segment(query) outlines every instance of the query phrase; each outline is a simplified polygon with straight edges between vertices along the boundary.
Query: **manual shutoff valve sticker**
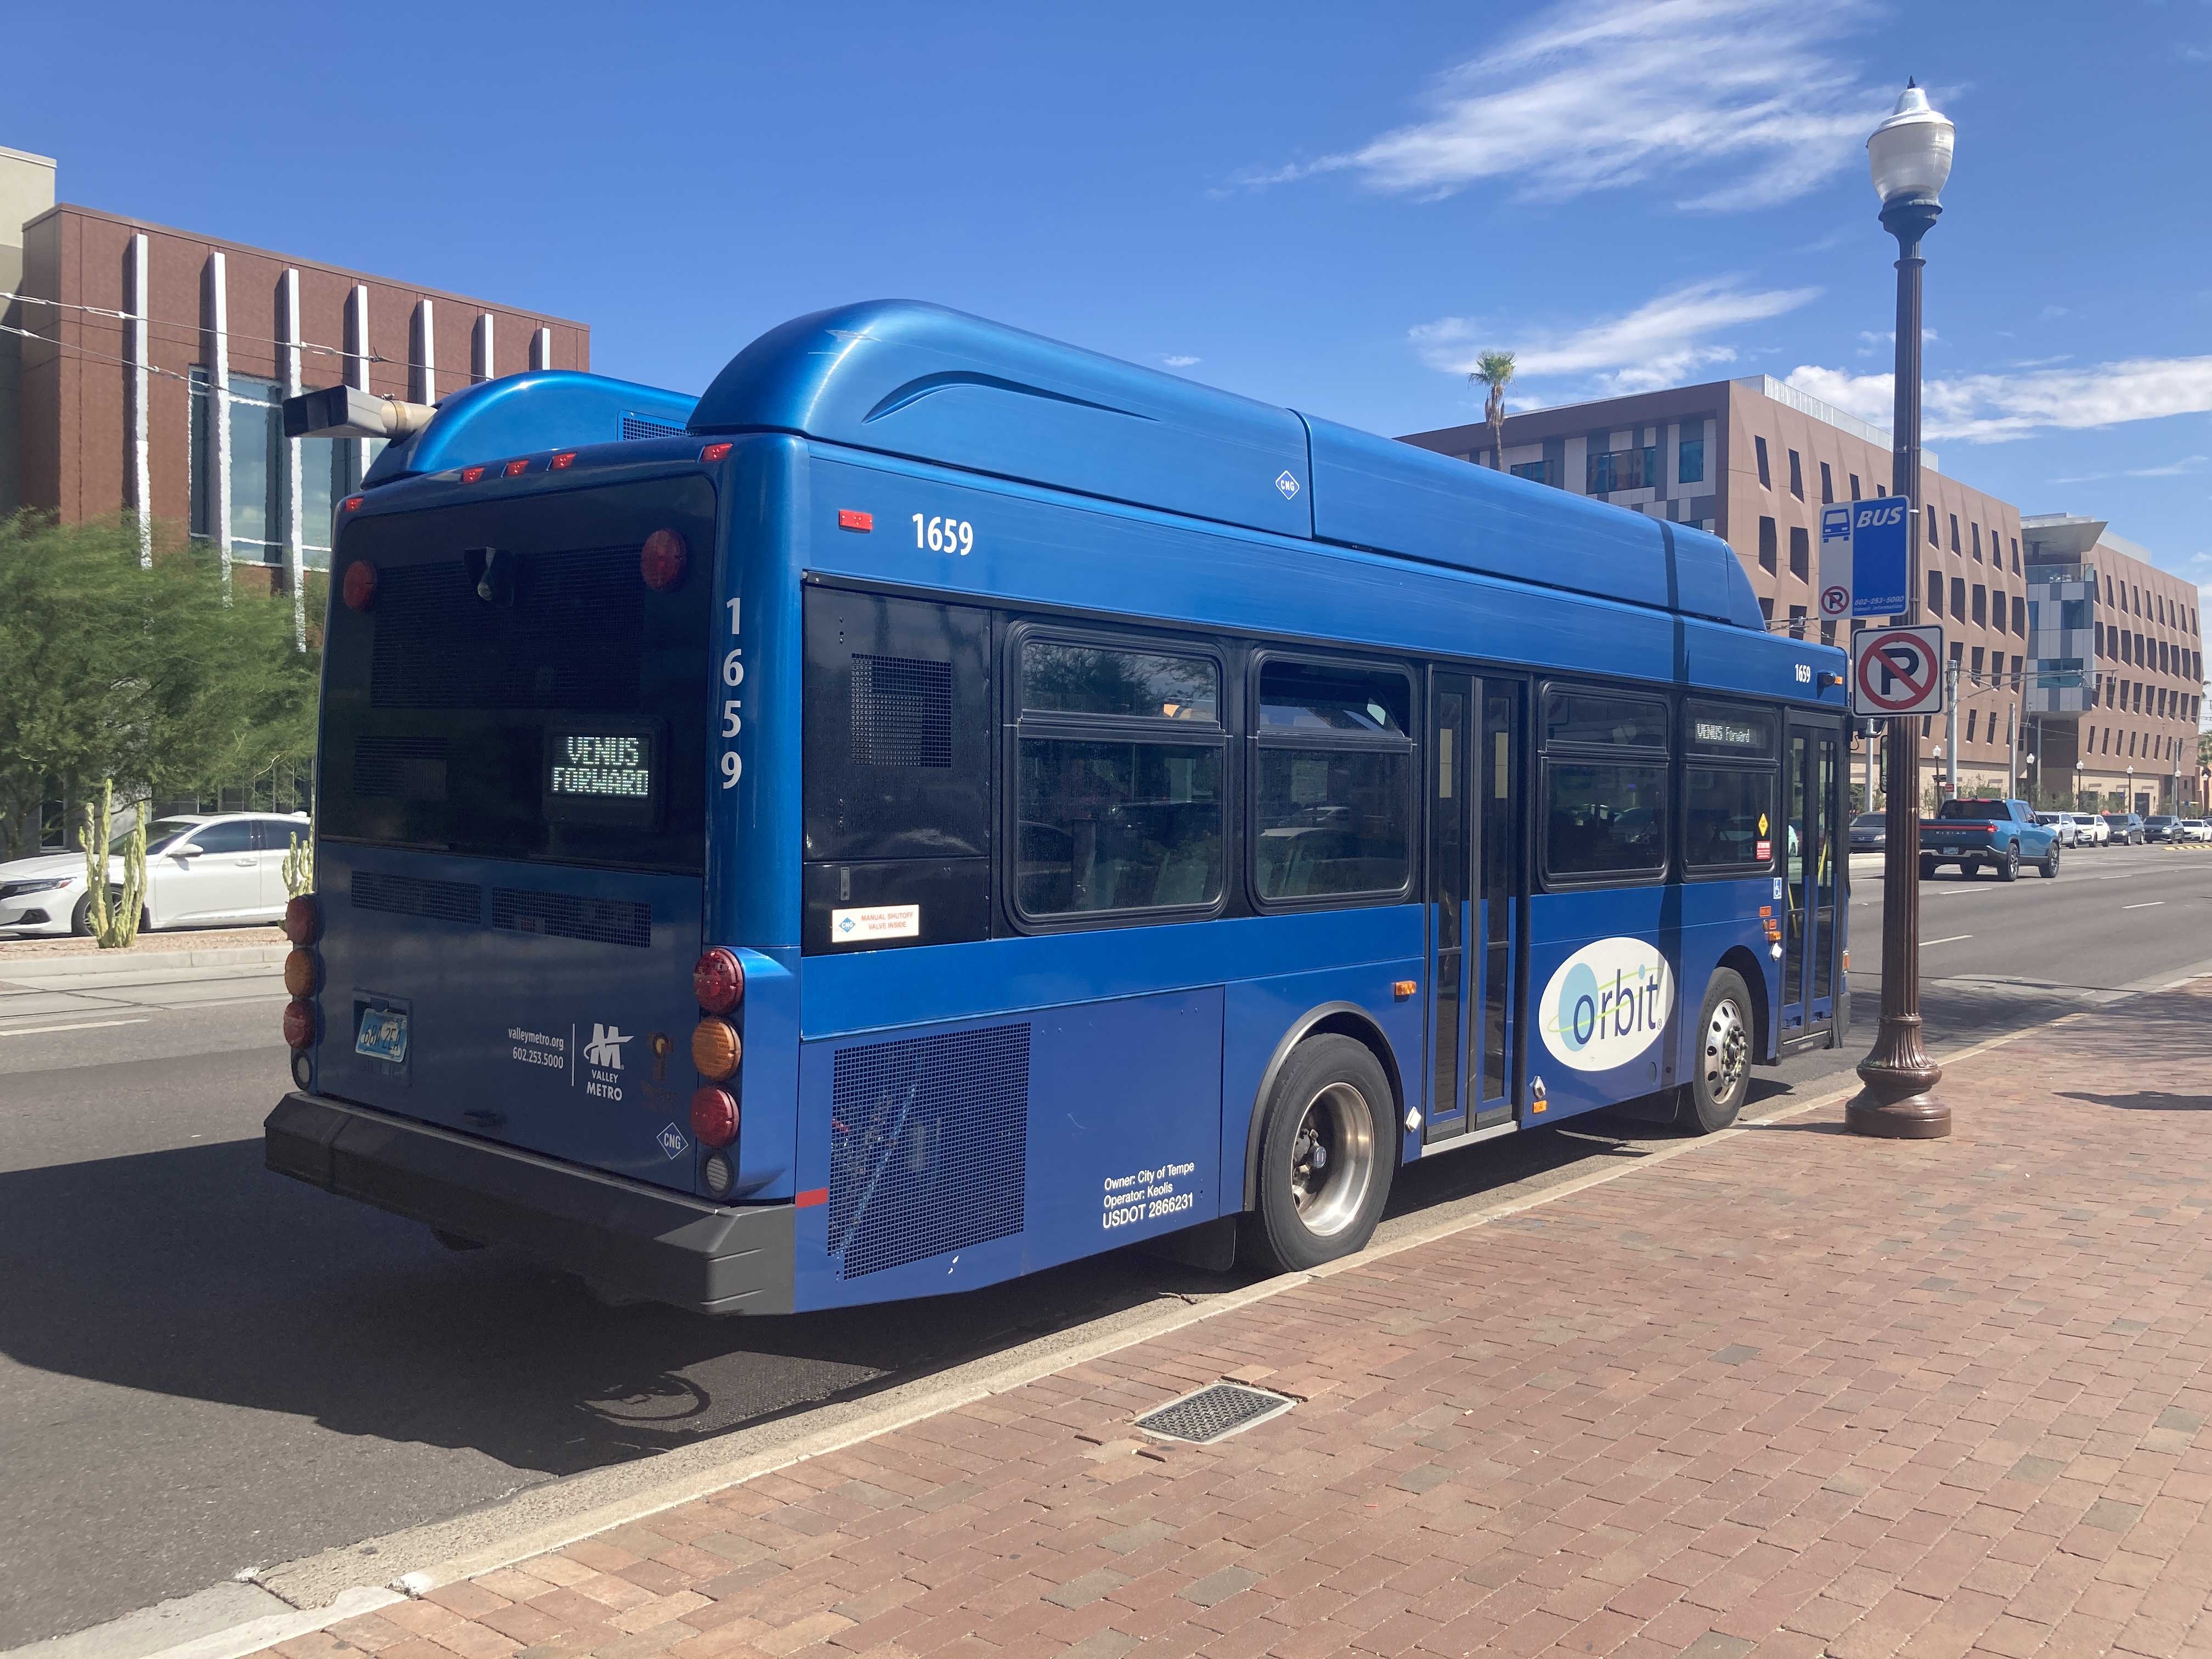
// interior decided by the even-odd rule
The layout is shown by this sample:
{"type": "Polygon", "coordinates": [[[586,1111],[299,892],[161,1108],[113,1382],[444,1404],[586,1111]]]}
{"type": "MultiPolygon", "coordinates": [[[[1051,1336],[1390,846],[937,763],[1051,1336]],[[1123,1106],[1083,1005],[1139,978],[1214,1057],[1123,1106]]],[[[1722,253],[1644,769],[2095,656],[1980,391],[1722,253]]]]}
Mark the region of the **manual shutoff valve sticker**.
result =
{"type": "Polygon", "coordinates": [[[1552,975],[1540,1001],[1539,1025],[1546,1046],[1562,1063],[1582,1072],[1602,1072],[1626,1064],[1641,1055],[1664,1027],[1672,1012],[1674,983],[1664,958],[1654,945],[1635,938],[1614,937],[1596,941],[1575,952],[1552,975]]]}

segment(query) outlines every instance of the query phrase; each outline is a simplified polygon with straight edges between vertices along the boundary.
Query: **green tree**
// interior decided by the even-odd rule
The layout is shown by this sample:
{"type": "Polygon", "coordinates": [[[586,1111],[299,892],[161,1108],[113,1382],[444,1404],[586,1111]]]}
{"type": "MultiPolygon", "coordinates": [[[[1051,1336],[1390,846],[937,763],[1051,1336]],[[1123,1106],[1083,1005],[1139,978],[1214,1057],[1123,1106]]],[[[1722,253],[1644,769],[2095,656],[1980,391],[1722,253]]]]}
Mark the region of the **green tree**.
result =
{"type": "Polygon", "coordinates": [[[303,765],[313,752],[319,653],[295,650],[289,605],[243,598],[226,605],[214,555],[189,544],[161,545],[150,569],[140,568],[135,526],[119,520],[61,526],[41,515],[23,513],[0,522],[0,839],[12,857],[51,788],[88,800],[105,778],[117,780],[127,796],[200,792],[250,778],[285,762],[303,765]]]}
{"type": "Polygon", "coordinates": [[[1504,390],[1515,375],[1516,358],[1512,352],[1492,350],[1482,352],[1476,368],[1469,374],[1469,382],[1483,384],[1488,387],[1485,412],[1492,439],[1493,465],[1497,470],[1504,471],[1504,390]]]}

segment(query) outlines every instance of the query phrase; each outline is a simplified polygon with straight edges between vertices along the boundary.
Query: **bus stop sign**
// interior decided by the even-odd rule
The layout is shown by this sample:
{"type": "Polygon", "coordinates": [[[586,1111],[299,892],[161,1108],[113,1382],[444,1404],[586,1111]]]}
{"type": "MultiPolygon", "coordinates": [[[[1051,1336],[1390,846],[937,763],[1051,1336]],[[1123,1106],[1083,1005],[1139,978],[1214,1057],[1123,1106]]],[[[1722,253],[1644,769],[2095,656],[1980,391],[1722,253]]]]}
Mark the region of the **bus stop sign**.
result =
{"type": "Polygon", "coordinates": [[[1825,505],[1820,513],[1819,611],[1826,618],[1890,617],[1907,610],[1907,562],[1910,501],[1903,496],[1825,505]]]}
{"type": "Polygon", "coordinates": [[[1937,714],[1944,708],[1944,634],[1939,626],[1921,626],[1862,630],[1852,640],[1852,709],[1856,714],[1881,717],[1937,714]]]}

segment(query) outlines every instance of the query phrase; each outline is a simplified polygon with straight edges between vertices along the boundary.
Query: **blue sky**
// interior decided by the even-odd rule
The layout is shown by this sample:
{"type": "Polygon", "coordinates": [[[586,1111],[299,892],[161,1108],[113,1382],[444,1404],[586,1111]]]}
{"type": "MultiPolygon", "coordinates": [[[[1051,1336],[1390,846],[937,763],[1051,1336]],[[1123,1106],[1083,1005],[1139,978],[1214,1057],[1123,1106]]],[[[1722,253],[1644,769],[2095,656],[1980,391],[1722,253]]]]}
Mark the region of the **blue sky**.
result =
{"type": "Polygon", "coordinates": [[[1950,473],[2033,510],[2095,513],[2200,585],[2212,574],[2212,4],[2206,0],[1677,1],[1515,9],[1491,4],[716,7],[177,7],[125,0],[105,9],[40,9],[11,27],[17,63],[63,67],[13,79],[0,143],[58,156],[64,198],[587,320],[602,372],[695,390],[755,333],[792,314],[873,295],[921,296],[1391,434],[1480,417],[1460,366],[1488,344],[1521,352],[1522,405],[1764,371],[1887,422],[1893,246],[1877,226],[1862,143],[1911,72],[1959,124],[1959,160],[1929,252],[1929,439],[1950,473]]]}

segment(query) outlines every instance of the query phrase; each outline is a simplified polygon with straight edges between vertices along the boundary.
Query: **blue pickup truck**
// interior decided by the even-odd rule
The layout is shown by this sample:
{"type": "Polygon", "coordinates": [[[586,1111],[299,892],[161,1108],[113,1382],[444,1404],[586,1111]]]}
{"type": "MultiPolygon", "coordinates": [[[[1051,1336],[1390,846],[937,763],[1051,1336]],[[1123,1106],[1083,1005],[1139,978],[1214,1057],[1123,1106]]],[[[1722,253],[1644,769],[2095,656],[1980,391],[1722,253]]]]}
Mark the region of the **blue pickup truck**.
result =
{"type": "Polygon", "coordinates": [[[1935,817],[1919,821],[1919,876],[1929,879],[1942,864],[1956,863],[1965,876],[1973,877],[1986,865],[2005,881],[2015,880],[2023,864],[2033,864],[2045,878],[2057,877],[2061,854],[2059,831],[2038,822],[2028,803],[2017,799],[1958,798],[1942,802],[1935,817]]]}

